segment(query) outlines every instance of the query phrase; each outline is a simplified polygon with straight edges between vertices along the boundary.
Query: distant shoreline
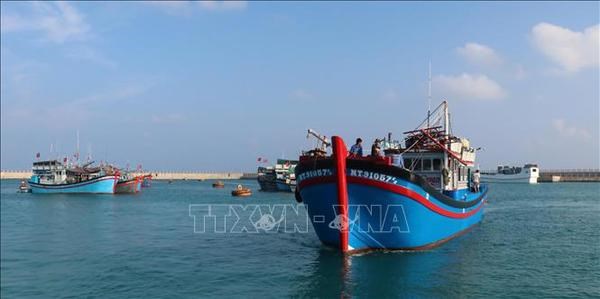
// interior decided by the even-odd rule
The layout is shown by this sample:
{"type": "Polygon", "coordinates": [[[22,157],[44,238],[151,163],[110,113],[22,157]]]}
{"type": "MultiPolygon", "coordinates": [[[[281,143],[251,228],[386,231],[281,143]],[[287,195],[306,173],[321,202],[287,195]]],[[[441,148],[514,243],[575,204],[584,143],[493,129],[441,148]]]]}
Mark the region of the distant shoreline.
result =
{"type": "MultiPolygon", "coordinates": [[[[143,172],[133,172],[135,175],[152,174],[154,180],[195,180],[216,179],[220,180],[237,179],[254,179],[257,177],[257,173],[234,172],[187,172],[153,171],[145,171],[143,172]]],[[[0,173],[0,179],[27,179],[31,177],[32,173],[31,171],[23,170],[2,170],[0,173]]]]}
{"type": "MultiPolygon", "coordinates": [[[[152,174],[154,180],[208,180],[212,179],[216,180],[257,179],[257,173],[245,172],[196,172],[192,171],[184,172],[158,171],[146,171],[142,172],[132,172],[136,175],[152,174]]],[[[567,169],[563,170],[541,170],[538,183],[563,182],[600,182],[600,170],[596,169],[567,169]]],[[[2,170],[0,173],[0,179],[28,179],[32,176],[32,171],[22,170],[2,170]]]]}

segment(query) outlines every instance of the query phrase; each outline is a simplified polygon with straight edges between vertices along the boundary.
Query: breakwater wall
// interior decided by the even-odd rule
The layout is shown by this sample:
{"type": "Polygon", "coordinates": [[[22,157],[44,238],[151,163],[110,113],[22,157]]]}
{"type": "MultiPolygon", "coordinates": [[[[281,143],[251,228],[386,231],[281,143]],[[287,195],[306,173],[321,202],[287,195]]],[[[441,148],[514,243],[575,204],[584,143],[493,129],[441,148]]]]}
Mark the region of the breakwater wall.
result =
{"type": "MultiPolygon", "coordinates": [[[[175,172],[153,171],[149,171],[141,173],[136,173],[136,175],[148,174],[152,174],[154,180],[198,180],[215,179],[219,180],[236,179],[256,179],[257,175],[256,173],[232,172],[175,172]]],[[[0,179],[27,179],[31,177],[32,173],[31,171],[14,170],[2,170],[0,173],[0,179]]]]}
{"type": "Polygon", "coordinates": [[[564,170],[540,170],[540,176],[537,182],[600,182],[600,169],[568,169],[564,170]]]}

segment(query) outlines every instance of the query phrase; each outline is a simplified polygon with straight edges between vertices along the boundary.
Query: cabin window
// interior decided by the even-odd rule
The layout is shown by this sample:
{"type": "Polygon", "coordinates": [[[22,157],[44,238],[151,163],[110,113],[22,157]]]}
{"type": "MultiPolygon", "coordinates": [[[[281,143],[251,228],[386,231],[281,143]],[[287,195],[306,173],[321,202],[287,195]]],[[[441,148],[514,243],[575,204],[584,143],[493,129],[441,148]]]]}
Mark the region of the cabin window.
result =
{"type": "Polygon", "coordinates": [[[534,168],[530,170],[533,172],[537,172],[537,169],[534,168]]]}
{"type": "Polygon", "coordinates": [[[412,167],[412,160],[408,158],[406,158],[402,161],[404,161],[404,167],[408,169],[411,169],[412,167]]]}
{"type": "Polygon", "coordinates": [[[441,170],[441,160],[439,159],[433,159],[433,170],[441,170]]]}
{"type": "Polygon", "coordinates": [[[413,162],[413,166],[415,171],[419,171],[422,170],[422,160],[418,159],[414,159],[413,162]]]}
{"type": "Polygon", "coordinates": [[[428,171],[432,170],[431,169],[431,165],[432,163],[430,159],[424,159],[423,162],[423,170],[428,171]]]}

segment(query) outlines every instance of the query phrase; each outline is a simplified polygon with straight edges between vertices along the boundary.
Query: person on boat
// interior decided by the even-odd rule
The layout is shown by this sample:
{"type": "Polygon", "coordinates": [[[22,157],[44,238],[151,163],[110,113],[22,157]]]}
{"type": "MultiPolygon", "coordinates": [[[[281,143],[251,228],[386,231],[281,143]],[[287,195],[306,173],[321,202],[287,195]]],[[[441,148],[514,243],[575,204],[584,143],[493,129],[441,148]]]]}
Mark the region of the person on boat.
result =
{"type": "Polygon", "coordinates": [[[377,157],[381,156],[380,141],[379,139],[375,139],[375,140],[371,148],[371,156],[376,157],[377,157]]]}
{"type": "Polygon", "coordinates": [[[477,170],[473,173],[472,178],[474,192],[479,192],[480,178],[480,174],[479,170],[477,170]]]}
{"type": "Polygon", "coordinates": [[[362,157],[363,153],[362,146],[362,139],[357,137],[356,142],[352,147],[351,146],[350,153],[353,157],[354,156],[362,157]]]}

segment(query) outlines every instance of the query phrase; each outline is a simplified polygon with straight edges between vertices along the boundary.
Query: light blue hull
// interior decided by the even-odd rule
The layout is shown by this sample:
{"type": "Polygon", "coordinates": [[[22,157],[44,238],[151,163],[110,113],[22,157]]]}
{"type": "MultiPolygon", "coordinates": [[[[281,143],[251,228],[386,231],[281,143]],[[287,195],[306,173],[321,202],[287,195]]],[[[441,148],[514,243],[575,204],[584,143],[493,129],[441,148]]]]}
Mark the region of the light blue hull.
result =
{"type": "Polygon", "coordinates": [[[115,186],[118,179],[114,176],[104,176],[83,182],[70,184],[51,185],[47,184],[40,184],[30,181],[29,184],[33,193],[44,194],[73,193],[105,193],[110,194],[114,193],[115,186]]]}

